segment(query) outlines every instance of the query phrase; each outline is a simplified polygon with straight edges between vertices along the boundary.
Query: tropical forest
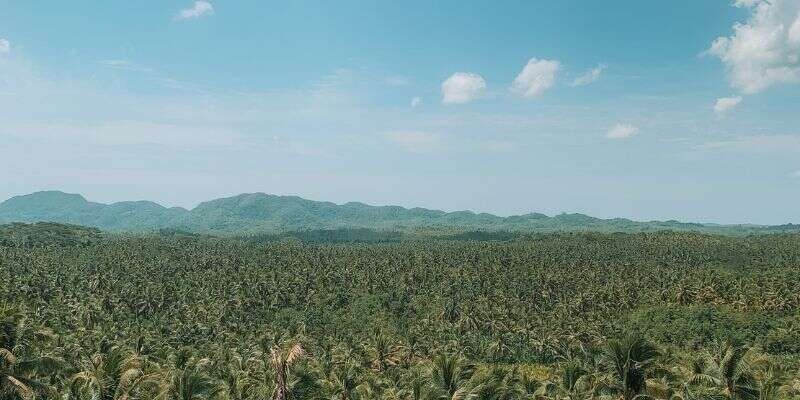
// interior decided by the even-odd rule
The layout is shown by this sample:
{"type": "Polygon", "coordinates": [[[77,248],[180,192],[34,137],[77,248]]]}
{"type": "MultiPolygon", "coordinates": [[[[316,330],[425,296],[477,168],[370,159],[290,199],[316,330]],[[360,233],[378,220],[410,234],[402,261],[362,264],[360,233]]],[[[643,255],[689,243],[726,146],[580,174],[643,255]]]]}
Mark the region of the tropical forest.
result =
{"type": "Polygon", "coordinates": [[[501,237],[474,234],[438,238],[374,235],[362,242],[363,231],[352,232],[349,243],[325,241],[326,235],[216,237],[172,230],[146,234],[108,234],[93,228],[49,223],[4,225],[0,231],[0,398],[5,399],[279,399],[800,399],[800,235],[720,236],[689,232],[623,233],[551,233],[501,237]]]}

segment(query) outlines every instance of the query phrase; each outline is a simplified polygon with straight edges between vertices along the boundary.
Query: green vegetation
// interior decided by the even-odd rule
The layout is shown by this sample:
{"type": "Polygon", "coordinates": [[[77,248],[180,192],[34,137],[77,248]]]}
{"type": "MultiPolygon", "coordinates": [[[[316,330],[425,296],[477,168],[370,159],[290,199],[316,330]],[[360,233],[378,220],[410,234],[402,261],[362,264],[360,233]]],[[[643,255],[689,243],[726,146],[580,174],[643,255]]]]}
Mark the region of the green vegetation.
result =
{"type": "Polygon", "coordinates": [[[716,236],[693,233],[581,234],[543,234],[505,237],[464,234],[446,238],[372,237],[374,232],[344,231],[339,233],[375,240],[342,240],[328,232],[308,232],[294,236],[223,239],[171,230],[144,236],[113,236],[74,226],[41,224],[3,226],[0,231],[0,399],[89,399],[671,399],[800,399],[800,235],[716,236]]]}
{"type": "Polygon", "coordinates": [[[463,211],[450,213],[419,208],[408,209],[395,206],[371,206],[360,203],[338,204],[306,200],[295,196],[277,196],[260,193],[248,194],[205,202],[191,210],[163,207],[155,203],[143,201],[114,203],[109,205],[89,202],[79,195],[50,191],[15,197],[0,204],[0,223],[19,222],[57,222],[96,227],[107,231],[124,232],[152,232],[163,229],[170,229],[196,233],[231,236],[240,235],[280,235],[288,232],[338,230],[374,230],[381,236],[394,231],[417,235],[421,232],[434,235],[462,234],[472,231],[482,231],[482,235],[504,235],[528,233],[593,231],[598,232],[622,232],[691,231],[733,235],[800,232],[800,225],[762,226],[746,225],[726,226],[668,221],[638,222],[620,218],[612,219],[599,219],[580,214],[563,214],[551,217],[537,213],[507,217],[463,211]]]}
{"type": "Polygon", "coordinates": [[[86,246],[99,241],[103,238],[104,234],[97,229],[73,225],[68,225],[44,222],[33,224],[27,224],[17,223],[6,225],[0,225],[0,245],[12,247],[69,246],[86,246]]]}

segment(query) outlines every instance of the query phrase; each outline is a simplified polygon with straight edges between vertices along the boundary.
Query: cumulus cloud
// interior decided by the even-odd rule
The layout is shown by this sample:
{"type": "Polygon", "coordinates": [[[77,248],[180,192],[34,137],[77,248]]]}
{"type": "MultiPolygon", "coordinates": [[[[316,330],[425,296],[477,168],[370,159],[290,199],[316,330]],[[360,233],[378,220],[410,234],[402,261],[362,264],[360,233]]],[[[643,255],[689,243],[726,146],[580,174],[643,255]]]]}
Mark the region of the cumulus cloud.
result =
{"type": "Polygon", "coordinates": [[[738,96],[728,97],[718,98],[714,106],[714,110],[717,114],[721,115],[734,108],[742,101],[742,97],[738,96]]]}
{"type": "Polygon", "coordinates": [[[511,89],[525,97],[532,98],[539,96],[554,85],[557,73],[560,69],[560,62],[553,60],[539,60],[531,58],[516,78],[511,89]]]}
{"type": "Polygon", "coordinates": [[[608,130],[605,137],[609,139],[624,139],[629,138],[638,134],[639,132],[639,128],[631,124],[623,123],[617,123],[608,130]]]}
{"type": "Polygon", "coordinates": [[[606,68],[606,66],[601,64],[594,68],[575,78],[571,85],[571,86],[575,87],[588,85],[597,81],[600,79],[602,73],[606,68]]]}
{"type": "Polygon", "coordinates": [[[416,108],[418,106],[422,103],[422,98],[420,97],[413,97],[410,104],[412,108],[416,108]]]}
{"type": "Polygon", "coordinates": [[[750,9],[751,15],[747,23],[738,23],[733,26],[734,35],[727,37],[718,37],[707,51],[721,60],[726,67],[731,85],[742,92],[748,94],[757,93],[773,85],[800,82],[800,0],[737,0],[733,5],[750,9]]]}
{"type": "Polygon", "coordinates": [[[1,38],[0,39],[0,54],[2,54],[9,53],[11,49],[11,44],[7,39],[1,38]]]}
{"type": "Polygon", "coordinates": [[[411,131],[397,131],[385,134],[386,139],[407,151],[415,153],[425,153],[437,149],[441,144],[441,138],[437,135],[429,132],[411,131]]]}
{"type": "Polygon", "coordinates": [[[486,89],[486,82],[482,76],[472,73],[457,72],[444,81],[441,88],[443,96],[442,102],[446,104],[452,104],[467,103],[480,97],[486,89]]]}
{"type": "Polygon", "coordinates": [[[212,14],[214,11],[213,5],[209,2],[204,0],[198,0],[193,3],[192,7],[187,8],[180,11],[176,17],[177,20],[195,19],[212,14]]]}

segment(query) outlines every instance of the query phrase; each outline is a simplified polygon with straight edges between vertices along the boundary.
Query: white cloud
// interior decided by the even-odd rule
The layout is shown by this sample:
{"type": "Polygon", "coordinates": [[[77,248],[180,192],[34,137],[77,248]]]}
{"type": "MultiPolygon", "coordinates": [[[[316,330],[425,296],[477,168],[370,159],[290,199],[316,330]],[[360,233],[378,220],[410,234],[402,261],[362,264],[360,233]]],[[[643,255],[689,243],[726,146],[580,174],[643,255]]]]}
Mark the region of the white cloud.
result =
{"type": "Polygon", "coordinates": [[[594,68],[575,78],[571,86],[575,87],[588,85],[597,81],[600,79],[602,73],[606,68],[606,66],[601,64],[594,68]]]}
{"type": "Polygon", "coordinates": [[[757,93],[773,85],[800,82],[800,0],[737,0],[734,5],[738,7],[745,7],[751,9],[751,15],[747,23],[736,23],[733,27],[733,36],[716,38],[707,52],[716,56],[725,64],[731,85],[742,92],[748,94],[757,93]]]}
{"type": "Polygon", "coordinates": [[[471,73],[457,72],[444,81],[441,88],[443,96],[442,102],[446,104],[450,104],[467,103],[480,97],[486,89],[487,85],[483,77],[477,74],[471,73]]]}
{"type": "Polygon", "coordinates": [[[412,108],[416,108],[418,106],[422,103],[422,98],[420,97],[413,97],[410,104],[412,108]]]}
{"type": "Polygon", "coordinates": [[[734,6],[739,7],[751,7],[755,5],[762,0],[736,0],[734,4],[734,6]]]}
{"type": "Polygon", "coordinates": [[[720,115],[736,107],[742,100],[742,96],[735,96],[733,97],[728,97],[718,98],[714,106],[714,111],[720,115]]]}
{"type": "Polygon", "coordinates": [[[638,134],[639,132],[639,128],[633,125],[625,123],[617,123],[608,130],[605,137],[609,139],[624,139],[629,138],[638,134]]]}
{"type": "Polygon", "coordinates": [[[554,85],[556,76],[560,68],[560,62],[553,60],[539,60],[531,58],[516,78],[512,87],[512,90],[526,97],[533,98],[541,95],[554,85]]]}
{"type": "Polygon", "coordinates": [[[441,138],[437,135],[432,133],[416,131],[398,131],[385,134],[386,139],[407,151],[415,153],[423,153],[435,150],[441,146],[441,138]]]}
{"type": "Polygon", "coordinates": [[[797,170],[790,174],[791,177],[800,179],[800,170],[797,170]]]}
{"type": "Polygon", "coordinates": [[[7,39],[1,38],[0,39],[0,54],[2,54],[9,53],[11,49],[11,44],[7,39]]]}
{"type": "Polygon", "coordinates": [[[207,1],[203,0],[199,0],[194,2],[192,7],[181,10],[175,18],[179,20],[192,19],[196,19],[213,13],[214,9],[211,3],[207,1]]]}

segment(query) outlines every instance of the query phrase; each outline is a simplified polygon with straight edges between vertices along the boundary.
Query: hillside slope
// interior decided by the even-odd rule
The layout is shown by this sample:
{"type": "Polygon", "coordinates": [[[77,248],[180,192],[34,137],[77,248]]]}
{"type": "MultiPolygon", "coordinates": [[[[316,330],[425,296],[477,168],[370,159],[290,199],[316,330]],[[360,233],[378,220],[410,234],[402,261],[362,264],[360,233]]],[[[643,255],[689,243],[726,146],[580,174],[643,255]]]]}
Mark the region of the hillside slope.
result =
{"type": "Polygon", "coordinates": [[[579,214],[563,214],[551,217],[538,213],[506,217],[468,211],[448,212],[419,208],[409,209],[397,206],[373,206],[354,202],[338,205],[334,203],[309,200],[294,196],[279,196],[260,193],[244,194],[205,202],[190,210],[179,208],[167,208],[153,202],[141,201],[106,204],[87,201],[83,196],[55,191],[46,191],[11,198],[0,204],[0,223],[21,222],[56,222],[89,226],[111,231],[125,231],[138,232],[169,228],[180,229],[192,232],[218,234],[252,234],[321,229],[362,228],[381,230],[471,230],[533,232],[573,231],[630,232],[669,230],[727,233],[761,233],[795,231],[800,230],[800,226],[791,224],[773,227],[761,226],[726,226],[664,221],[639,222],[621,218],[601,219],[579,214]]]}

